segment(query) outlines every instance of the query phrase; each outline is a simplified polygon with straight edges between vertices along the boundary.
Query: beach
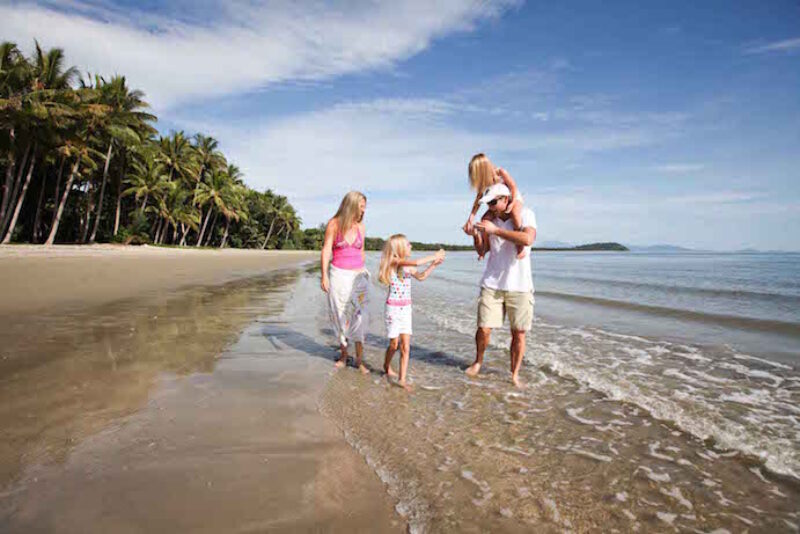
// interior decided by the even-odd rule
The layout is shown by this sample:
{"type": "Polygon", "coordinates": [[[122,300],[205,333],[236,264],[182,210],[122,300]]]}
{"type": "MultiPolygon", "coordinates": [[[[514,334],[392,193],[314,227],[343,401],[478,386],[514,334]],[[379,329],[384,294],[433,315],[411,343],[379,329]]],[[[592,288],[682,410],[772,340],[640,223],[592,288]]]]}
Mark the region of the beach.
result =
{"type": "MultiPolygon", "coordinates": [[[[0,531],[195,531],[630,532],[797,532],[800,527],[800,425],[797,408],[800,398],[797,271],[798,256],[668,256],[615,253],[535,254],[536,316],[521,374],[523,388],[509,384],[507,331],[495,331],[480,376],[470,379],[462,371],[474,358],[475,303],[482,264],[470,253],[452,253],[426,282],[414,286],[414,334],[411,347],[410,394],[380,376],[385,346],[382,311],[385,291],[372,277],[365,361],[373,373],[363,376],[352,367],[334,372],[335,346],[313,253],[298,254],[271,271],[182,283],[77,309],[65,292],[58,310],[5,316],[0,335],[4,343],[0,395],[2,489],[0,531]]],[[[195,251],[183,266],[202,262],[204,251],[195,251]]],[[[368,253],[367,268],[375,273],[379,256],[368,253]]]]}
{"type": "Polygon", "coordinates": [[[340,430],[318,412],[318,399],[330,374],[334,352],[324,345],[295,349],[278,340],[285,326],[304,321],[306,311],[290,301],[292,288],[316,253],[290,252],[180,250],[99,246],[42,248],[17,246],[0,248],[0,267],[3,299],[0,349],[0,530],[5,532],[270,531],[322,530],[399,531],[402,524],[376,475],[347,443],[340,430]]]}

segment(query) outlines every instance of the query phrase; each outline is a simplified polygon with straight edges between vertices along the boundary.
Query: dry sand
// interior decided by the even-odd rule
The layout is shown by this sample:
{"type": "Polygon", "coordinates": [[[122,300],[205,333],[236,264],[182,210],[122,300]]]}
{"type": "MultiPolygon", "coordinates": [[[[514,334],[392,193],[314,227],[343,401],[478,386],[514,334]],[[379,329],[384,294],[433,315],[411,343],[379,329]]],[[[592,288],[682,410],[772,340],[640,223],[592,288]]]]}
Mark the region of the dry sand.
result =
{"type": "Polygon", "coordinates": [[[139,247],[115,245],[57,246],[14,245],[0,247],[0,316],[10,313],[36,313],[66,306],[87,307],[193,285],[215,285],[239,278],[250,277],[317,258],[319,253],[311,251],[270,251],[231,249],[215,250],[184,248],[139,247]]]}
{"type": "Polygon", "coordinates": [[[315,284],[296,267],[317,256],[307,252],[218,251],[112,247],[12,247],[0,248],[0,401],[0,532],[207,532],[320,531],[349,532],[398,531],[404,529],[380,480],[331,422],[319,413],[318,402],[331,374],[334,350],[304,336],[309,316],[318,312],[319,304],[292,299],[297,283],[315,284]]]}

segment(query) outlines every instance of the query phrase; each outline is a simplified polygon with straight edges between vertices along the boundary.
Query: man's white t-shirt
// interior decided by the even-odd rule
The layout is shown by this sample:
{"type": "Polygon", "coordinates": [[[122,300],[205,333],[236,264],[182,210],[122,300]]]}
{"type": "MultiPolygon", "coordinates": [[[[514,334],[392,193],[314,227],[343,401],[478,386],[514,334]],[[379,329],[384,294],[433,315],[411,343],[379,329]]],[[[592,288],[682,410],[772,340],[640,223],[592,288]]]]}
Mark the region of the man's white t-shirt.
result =
{"type": "MultiPolygon", "coordinates": [[[[501,238],[495,235],[489,235],[490,252],[481,281],[481,287],[499,290],[519,292],[534,292],[530,252],[530,247],[525,246],[525,256],[521,259],[517,259],[517,247],[513,242],[501,238]]],[[[522,208],[522,228],[537,228],[535,213],[529,208],[522,208]]],[[[508,230],[514,230],[512,218],[505,221],[496,217],[492,222],[499,227],[508,230]]]]}

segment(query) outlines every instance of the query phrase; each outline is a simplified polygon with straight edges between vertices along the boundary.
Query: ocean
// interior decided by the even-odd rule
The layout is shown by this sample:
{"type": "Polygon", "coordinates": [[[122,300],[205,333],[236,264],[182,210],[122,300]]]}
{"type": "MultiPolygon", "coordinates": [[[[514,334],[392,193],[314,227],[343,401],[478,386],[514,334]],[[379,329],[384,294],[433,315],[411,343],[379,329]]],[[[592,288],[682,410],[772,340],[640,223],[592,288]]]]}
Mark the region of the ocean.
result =
{"type": "MultiPolygon", "coordinates": [[[[529,531],[535,524],[538,531],[742,531],[797,532],[800,527],[800,254],[689,254],[544,252],[532,255],[536,292],[536,318],[528,342],[522,375],[524,387],[516,390],[509,382],[508,332],[495,331],[481,376],[471,380],[462,371],[473,360],[476,302],[482,265],[471,253],[452,253],[427,281],[413,284],[414,326],[409,376],[416,390],[409,395],[375,374],[365,379],[353,372],[336,373],[328,384],[320,405],[380,477],[412,531],[529,531]]],[[[384,347],[382,316],[384,292],[373,276],[367,361],[378,371],[384,347]]],[[[308,281],[298,297],[320,303],[316,318],[318,334],[330,336],[326,312],[313,281],[308,281]]],[[[369,255],[368,268],[376,274],[378,255],[369,255]]]]}

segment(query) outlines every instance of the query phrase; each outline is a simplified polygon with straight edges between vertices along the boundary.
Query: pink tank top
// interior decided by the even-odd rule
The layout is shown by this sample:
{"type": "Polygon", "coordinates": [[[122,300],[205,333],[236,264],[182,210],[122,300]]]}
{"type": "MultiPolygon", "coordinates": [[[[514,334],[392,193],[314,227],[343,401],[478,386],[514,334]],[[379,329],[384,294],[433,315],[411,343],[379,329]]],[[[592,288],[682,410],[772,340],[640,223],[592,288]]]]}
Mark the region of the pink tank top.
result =
{"type": "Polygon", "coordinates": [[[353,270],[357,270],[364,267],[364,260],[362,253],[363,240],[359,229],[357,227],[357,234],[352,244],[347,242],[341,232],[338,232],[334,240],[332,258],[331,264],[335,267],[342,269],[353,270]]]}

